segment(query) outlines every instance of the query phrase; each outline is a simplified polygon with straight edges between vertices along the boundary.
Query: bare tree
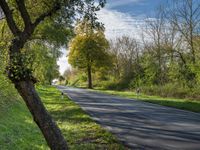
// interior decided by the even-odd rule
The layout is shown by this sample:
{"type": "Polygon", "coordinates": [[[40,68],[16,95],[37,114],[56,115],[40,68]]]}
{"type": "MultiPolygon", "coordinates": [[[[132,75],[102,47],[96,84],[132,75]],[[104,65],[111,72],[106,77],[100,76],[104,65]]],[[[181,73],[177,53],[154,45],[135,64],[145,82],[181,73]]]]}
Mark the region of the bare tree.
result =
{"type": "Polygon", "coordinates": [[[151,56],[152,54],[154,58],[156,62],[155,62],[157,65],[157,74],[159,82],[159,84],[163,84],[164,74],[166,67],[166,44],[168,41],[169,29],[167,23],[165,11],[165,9],[161,6],[157,9],[155,18],[151,19],[147,18],[146,23],[146,32],[145,34],[149,37],[148,42],[145,42],[146,48],[149,51],[151,51],[151,56]]]}
{"type": "Polygon", "coordinates": [[[136,39],[130,37],[124,36],[119,38],[118,38],[114,41],[111,42],[111,52],[114,56],[114,63],[115,73],[119,76],[129,77],[133,74],[134,68],[133,69],[134,64],[138,63],[139,59],[139,45],[136,39]]]}
{"type": "Polygon", "coordinates": [[[170,17],[169,18],[171,22],[176,28],[176,29],[182,37],[185,43],[185,45],[189,51],[190,52],[191,60],[191,61],[194,65],[196,61],[196,54],[197,52],[195,46],[195,38],[197,35],[199,31],[200,27],[200,1],[198,0],[176,0],[171,3],[173,3],[173,7],[170,9],[169,14],[170,17]]]}

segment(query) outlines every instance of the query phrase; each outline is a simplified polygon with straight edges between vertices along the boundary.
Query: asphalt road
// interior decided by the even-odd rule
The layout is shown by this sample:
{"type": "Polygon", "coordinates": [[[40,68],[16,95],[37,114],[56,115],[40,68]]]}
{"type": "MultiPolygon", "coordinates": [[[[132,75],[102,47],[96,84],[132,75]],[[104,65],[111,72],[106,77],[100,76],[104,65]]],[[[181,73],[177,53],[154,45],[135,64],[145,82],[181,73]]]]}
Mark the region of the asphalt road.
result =
{"type": "Polygon", "coordinates": [[[95,120],[105,128],[116,135],[120,141],[121,141],[127,146],[135,150],[200,150],[200,114],[176,109],[143,102],[135,100],[129,99],[93,92],[83,89],[72,88],[60,86],[58,88],[70,97],[74,101],[78,104],[95,120]]]}

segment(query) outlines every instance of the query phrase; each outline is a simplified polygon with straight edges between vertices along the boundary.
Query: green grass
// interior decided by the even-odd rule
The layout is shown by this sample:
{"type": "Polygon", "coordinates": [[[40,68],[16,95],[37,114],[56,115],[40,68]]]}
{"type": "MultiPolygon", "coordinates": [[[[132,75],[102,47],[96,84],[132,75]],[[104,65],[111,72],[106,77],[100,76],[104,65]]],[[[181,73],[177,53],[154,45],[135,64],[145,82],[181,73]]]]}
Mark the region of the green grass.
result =
{"type": "Polygon", "coordinates": [[[47,145],[40,131],[36,125],[37,124],[33,123],[32,118],[26,107],[24,103],[17,101],[9,105],[10,106],[2,109],[0,107],[0,150],[44,150],[48,149],[47,145]]]}
{"type": "MultiPolygon", "coordinates": [[[[107,149],[112,150],[125,149],[117,140],[112,134],[103,129],[97,124],[77,105],[66,97],[63,99],[61,99],[60,92],[56,88],[52,87],[45,87],[39,86],[38,90],[43,102],[50,113],[58,124],[61,130],[69,145],[70,149],[79,150],[84,150],[107,149]]],[[[44,150],[49,149],[40,131],[36,125],[32,120],[32,118],[24,103],[19,101],[16,101],[9,106],[4,109],[0,109],[0,150],[44,150]]]]}
{"type": "Polygon", "coordinates": [[[152,103],[161,105],[166,106],[172,107],[180,109],[187,110],[195,112],[200,112],[200,101],[196,100],[183,99],[171,98],[165,98],[158,96],[150,96],[143,94],[139,94],[138,96],[135,92],[131,91],[119,91],[107,90],[97,89],[94,91],[96,91],[113,95],[121,96],[121,97],[137,99],[143,101],[152,103]]]}

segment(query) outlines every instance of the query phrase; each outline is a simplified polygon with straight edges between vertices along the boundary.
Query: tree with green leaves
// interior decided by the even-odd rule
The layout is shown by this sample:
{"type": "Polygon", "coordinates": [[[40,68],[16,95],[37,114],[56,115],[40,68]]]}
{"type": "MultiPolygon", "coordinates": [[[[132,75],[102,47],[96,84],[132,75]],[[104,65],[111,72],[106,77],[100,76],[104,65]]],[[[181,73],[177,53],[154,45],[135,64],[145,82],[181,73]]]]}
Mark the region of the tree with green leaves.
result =
{"type": "Polygon", "coordinates": [[[29,59],[32,71],[33,71],[33,74],[39,82],[43,84],[47,84],[51,85],[53,79],[58,78],[59,76],[59,66],[57,65],[57,61],[61,54],[60,50],[54,47],[48,45],[41,42],[33,42],[35,43],[31,43],[28,48],[29,50],[27,54],[27,55],[31,56],[31,59],[29,59]]]}
{"type": "Polygon", "coordinates": [[[105,37],[104,33],[102,30],[93,28],[91,23],[87,21],[84,21],[78,25],[76,29],[76,35],[72,40],[69,47],[70,51],[69,56],[69,63],[74,67],[76,67],[80,69],[84,69],[87,73],[88,79],[88,88],[92,88],[92,70],[110,65],[110,56],[107,50],[109,46],[109,44],[105,37]]]}
{"type": "MultiPolygon", "coordinates": [[[[94,0],[37,0],[33,1],[29,0],[15,0],[11,1],[1,0],[0,1],[1,12],[0,21],[7,24],[5,28],[9,29],[5,36],[9,36],[6,40],[10,41],[4,47],[7,51],[8,56],[9,60],[7,63],[6,71],[9,79],[11,80],[18,92],[21,96],[25,102],[32,115],[34,120],[38,126],[41,130],[50,148],[54,150],[63,150],[68,149],[67,144],[58,127],[49,114],[42,103],[40,98],[35,89],[34,85],[37,81],[33,75],[30,65],[29,59],[24,51],[26,51],[26,46],[34,40],[42,40],[46,42],[50,41],[53,45],[54,44],[51,40],[57,36],[47,36],[47,27],[41,28],[49,20],[60,27],[60,25],[65,28],[70,27],[73,20],[78,12],[84,14],[89,17],[95,16],[94,12],[104,6],[105,0],[99,0],[99,5],[95,6],[94,0]],[[90,13],[86,12],[90,7],[90,13]]],[[[58,31],[56,26],[55,30],[58,31]]],[[[50,27],[54,27],[51,24],[50,27]]]]}

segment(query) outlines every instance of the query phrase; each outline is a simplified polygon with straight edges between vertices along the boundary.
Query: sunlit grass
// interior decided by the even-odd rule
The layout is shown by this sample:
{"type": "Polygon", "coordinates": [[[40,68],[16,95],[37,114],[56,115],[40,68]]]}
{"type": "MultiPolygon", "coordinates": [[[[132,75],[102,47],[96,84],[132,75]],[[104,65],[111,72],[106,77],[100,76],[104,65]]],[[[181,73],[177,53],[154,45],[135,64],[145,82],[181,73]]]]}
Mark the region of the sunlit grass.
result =
{"type": "Polygon", "coordinates": [[[151,96],[143,94],[142,93],[138,94],[136,92],[130,91],[118,91],[108,90],[96,89],[95,91],[101,92],[113,95],[121,96],[122,97],[136,99],[147,102],[158,104],[160,105],[172,107],[180,109],[187,110],[195,112],[200,112],[200,101],[196,100],[183,99],[171,98],[165,98],[157,96],[151,96]]]}
{"type": "Polygon", "coordinates": [[[81,149],[79,150],[98,149],[111,149],[115,150],[119,149],[123,149],[123,147],[112,134],[103,129],[90,118],[80,107],[66,97],[62,98],[60,92],[58,91],[53,87],[44,88],[42,87],[38,87],[40,95],[42,98],[45,105],[54,118],[57,122],[63,133],[71,149],[76,149],[74,150],[81,149]]]}
{"type": "MultiPolygon", "coordinates": [[[[104,149],[115,150],[124,149],[123,147],[112,134],[103,129],[90,118],[80,107],[70,100],[66,96],[62,99],[59,91],[54,87],[46,87],[38,86],[38,90],[43,102],[50,113],[58,124],[61,129],[63,134],[67,141],[70,149],[79,150],[89,150],[104,149]]],[[[31,115],[22,101],[16,101],[11,103],[8,107],[4,107],[0,106],[0,150],[47,150],[49,149],[39,129],[33,121],[31,115]]]]}

